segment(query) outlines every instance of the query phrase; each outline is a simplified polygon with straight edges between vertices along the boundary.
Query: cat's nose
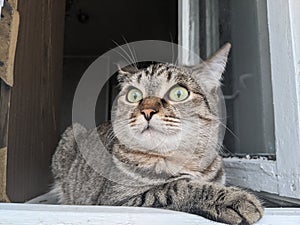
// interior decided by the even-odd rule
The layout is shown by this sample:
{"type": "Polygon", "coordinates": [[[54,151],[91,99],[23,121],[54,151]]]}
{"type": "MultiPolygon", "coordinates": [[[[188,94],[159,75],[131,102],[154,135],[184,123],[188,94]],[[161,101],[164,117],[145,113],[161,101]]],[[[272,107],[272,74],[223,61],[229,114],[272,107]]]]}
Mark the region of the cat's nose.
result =
{"type": "Polygon", "coordinates": [[[141,109],[141,114],[143,114],[144,118],[148,121],[150,121],[153,115],[157,113],[159,111],[157,111],[153,109],[143,109],[142,111],[141,109]]]}

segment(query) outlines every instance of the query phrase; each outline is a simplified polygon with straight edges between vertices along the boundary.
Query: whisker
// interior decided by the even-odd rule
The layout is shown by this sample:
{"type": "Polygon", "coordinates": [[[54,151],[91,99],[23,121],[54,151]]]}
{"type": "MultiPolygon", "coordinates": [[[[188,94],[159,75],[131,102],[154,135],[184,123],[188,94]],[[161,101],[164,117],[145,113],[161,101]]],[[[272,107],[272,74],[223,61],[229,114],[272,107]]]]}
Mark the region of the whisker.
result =
{"type": "Polygon", "coordinates": [[[172,45],[172,64],[174,64],[174,44],[172,34],[170,31],[169,33],[172,45]]]}
{"type": "Polygon", "coordinates": [[[127,40],[126,40],[124,36],[122,36],[122,37],[126,44],[129,50],[133,60],[133,65],[134,63],[135,68],[137,68],[137,64],[135,63],[137,63],[137,59],[134,49],[132,50],[129,45],[127,40]]]}
{"type": "Polygon", "coordinates": [[[113,40],[113,41],[123,52],[124,53],[125,53],[128,58],[130,63],[128,64],[133,65],[136,67],[134,68],[137,68],[135,64],[134,60],[123,47],[113,40]]]}
{"type": "Polygon", "coordinates": [[[240,141],[239,137],[235,134],[234,133],[233,131],[220,121],[219,122],[225,129],[229,131],[230,134],[240,142],[240,141]]]}
{"type": "Polygon", "coordinates": [[[129,59],[128,59],[122,54],[118,51],[117,51],[114,49],[111,50],[113,51],[120,55],[125,61],[127,63],[130,65],[131,63],[129,59]]]}

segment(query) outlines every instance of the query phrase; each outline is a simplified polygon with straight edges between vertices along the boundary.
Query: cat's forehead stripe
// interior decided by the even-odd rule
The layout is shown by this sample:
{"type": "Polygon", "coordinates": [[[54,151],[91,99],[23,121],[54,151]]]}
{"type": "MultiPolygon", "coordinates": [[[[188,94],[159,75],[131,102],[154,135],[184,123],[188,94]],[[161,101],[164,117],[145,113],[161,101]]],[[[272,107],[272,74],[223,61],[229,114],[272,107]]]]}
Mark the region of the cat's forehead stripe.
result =
{"type": "Polygon", "coordinates": [[[142,73],[141,73],[139,74],[138,75],[137,81],[139,84],[142,77],[142,73]]]}
{"type": "Polygon", "coordinates": [[[156,70],[154,73],[154,75],[159,76],[168,70],[169,69],[165,67],[161,67],[157,69],[156,70]]]}
{"type": "Polygon", "coordinates": [[[167,74],[167,81],[169,82],[172,76],[172,72],[170,71],[168,71],[167,74]]]}
{"type": "Polygon", "coordinates": [[[172,76],[174,76],[178,75],[179,71],[175,66],[162,64],[157,64],[155,65],[151,65],[149,69],[147,67],[147,71],[151,72],[153,72],[148,75],[150,76],[154,76],[158,77],[163,75],[164,76],[165,76],[167,81],[169,82],[171,80],[172,76]]]}
{"type": "Polygon", "coordinates": [[[152,78],[157,77],[164,77],[166,81],[167,82],[171,82],[169,81],[173,80],[178,83],[184,83],[182,84],[189,83],[191,80],[193,83],[193,79],[187,73],[187,71],[183,70],[182,69],[170,64],[153,64],[155,65],[151,65],[135,74],[133,75],[135,76],[128,76],[128,81],[133,82],[135,81],[139,84],[141,84],[143,79],[151,79],[153,82],[152,78]]]}

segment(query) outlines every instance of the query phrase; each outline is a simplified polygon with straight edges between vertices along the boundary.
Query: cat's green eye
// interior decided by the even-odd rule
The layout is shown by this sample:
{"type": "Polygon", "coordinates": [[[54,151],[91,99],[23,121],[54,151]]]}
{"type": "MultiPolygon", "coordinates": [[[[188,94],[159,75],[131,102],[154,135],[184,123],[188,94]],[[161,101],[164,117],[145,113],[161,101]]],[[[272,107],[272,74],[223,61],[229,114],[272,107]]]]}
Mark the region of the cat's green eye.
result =
{"type": "Polygon", "coordinates": [[[143,97],[143,95],[141,91],[135,88],[132,88],[127,94],[127,101],[132,102],[130,103],[135,103],[140,101],[143,97]]]}
{"type": "Polygon", "coordinates": [[[169,93],[169,99],[173,101],[177,101],[176,102],[182,101],[188,98],[189,94],[188,90],[185,88],[181,86],[176,86],[172,88],[169,93]]]}

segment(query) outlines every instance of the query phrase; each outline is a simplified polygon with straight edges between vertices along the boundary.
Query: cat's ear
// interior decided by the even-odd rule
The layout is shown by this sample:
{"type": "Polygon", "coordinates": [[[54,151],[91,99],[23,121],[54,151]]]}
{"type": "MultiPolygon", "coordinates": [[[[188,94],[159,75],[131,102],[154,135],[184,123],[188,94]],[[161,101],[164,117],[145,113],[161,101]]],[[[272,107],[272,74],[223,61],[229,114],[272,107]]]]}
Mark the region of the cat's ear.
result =
{"type": "Polygon", "coordinates": [[[139,71],[136,65],[121,66],[123,65],[120,62],[118,65],[117,63],[118,70],[118,74],[117,78],[119,82],[123,82],[130,78],[131,76],[139,71]]]}
{"type": "Polygon", "coordinates": [[[192,69],[192,73],[195,79],[199,81],[202,85],[211,90],[216,88],[220,86],[222,78],[222,75],[225,70],[225,68],[227,61],[229,52],[231,47],[231,43],[226,43],[223,47],[218,50],[215,54],[208,59],[192,69]]]}

